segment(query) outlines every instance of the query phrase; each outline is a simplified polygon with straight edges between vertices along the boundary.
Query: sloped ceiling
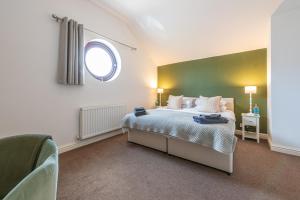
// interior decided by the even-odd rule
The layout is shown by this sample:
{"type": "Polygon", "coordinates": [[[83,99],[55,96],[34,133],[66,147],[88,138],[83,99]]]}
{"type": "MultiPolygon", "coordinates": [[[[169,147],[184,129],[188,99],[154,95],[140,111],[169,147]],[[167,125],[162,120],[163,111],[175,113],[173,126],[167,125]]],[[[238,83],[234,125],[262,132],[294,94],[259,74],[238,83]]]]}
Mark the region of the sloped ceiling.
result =
{"type": "Polygon", "coordinates": [[[91,0],[96,4],[109,10],[127,23],[132,30],[141,40],[149,55],[157,66],[178,62],[214,56],[251,50],[267,47],[270,20],[272,14],[283,0],[91,0]]]}

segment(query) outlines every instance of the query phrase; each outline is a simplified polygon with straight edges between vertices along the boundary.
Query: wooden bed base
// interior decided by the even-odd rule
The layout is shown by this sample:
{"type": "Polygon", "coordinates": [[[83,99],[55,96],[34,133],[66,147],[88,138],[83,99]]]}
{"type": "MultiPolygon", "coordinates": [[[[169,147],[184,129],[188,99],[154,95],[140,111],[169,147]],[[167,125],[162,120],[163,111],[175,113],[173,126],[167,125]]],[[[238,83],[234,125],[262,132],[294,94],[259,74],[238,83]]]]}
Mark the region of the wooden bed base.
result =
{"type": "Polygon", "coordinates": [[[168,153],[168,154],[176,156],[189,160],[211,167],[224,171],[230,174],[233,172],[233,153],[229,154],[224,154],[216,151],[210,148],[204,147],[198,144],[188,142],[163,135],[155,133],[141,131],[133,129],[128,130],[128,141],[142,145],[161,151],[168,153]]]}

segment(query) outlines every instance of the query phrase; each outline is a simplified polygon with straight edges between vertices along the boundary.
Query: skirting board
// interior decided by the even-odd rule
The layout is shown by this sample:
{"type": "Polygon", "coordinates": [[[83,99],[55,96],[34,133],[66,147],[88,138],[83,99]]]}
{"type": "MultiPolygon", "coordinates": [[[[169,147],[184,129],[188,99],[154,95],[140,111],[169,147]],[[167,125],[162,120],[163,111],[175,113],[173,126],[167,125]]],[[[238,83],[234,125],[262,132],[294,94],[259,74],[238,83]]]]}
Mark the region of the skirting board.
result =
{"type": "MultiPolygon", "coordinates": [[[[260,137],[261,139],[265,139],[268,140],[268,143],[271,151],[279,152],[282,153],[296,156],[300,156],[300,149],[291,148],[291,147],[284,146],[273,144],[271,138],[269,134],[264,133],[260,133],[260,137]]],[[[235,134],[238,135],[242,135],[242,131],[240,130],[236,130],[235,134]]]]}
{"type": "Polygon", "coordinates": [[[300,156],[300,149],[294,148],[289,147],[280,145],[273,144],[272,141],[271,137],[268,137],[268,141],[271,151],[279,152],[282,153],[296,156],[300,156]]]}
{"type": "MultiPolygon", "coordinates": [[[[260,133],[260,139],[263,139],[268,140],[268,134],[264,133],[260,133]]],[[[242,135],[242,131],[240,130],[236,130],[235,133],[237,135],[242,135]]]]}
{"type": "Polygon", "coordinates": [[[70,144],[59,146],[58,150],[59,152],[59,154],[69,151],[73,150],[74,149],[79,148],[86,145],[109,138],[117,135],[122,134],[121,128],[120,130],[115,131],[103,134],[99,136],[84,140],[75,142],[70,144]]]}

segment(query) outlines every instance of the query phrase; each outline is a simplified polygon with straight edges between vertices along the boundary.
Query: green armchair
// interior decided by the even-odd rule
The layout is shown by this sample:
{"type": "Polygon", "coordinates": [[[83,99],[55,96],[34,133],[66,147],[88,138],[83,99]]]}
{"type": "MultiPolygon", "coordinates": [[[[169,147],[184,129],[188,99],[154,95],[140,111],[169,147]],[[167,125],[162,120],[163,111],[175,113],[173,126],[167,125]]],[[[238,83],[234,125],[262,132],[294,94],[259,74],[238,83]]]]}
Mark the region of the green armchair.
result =
{"type": "Polygon", "coordinates": [[[58,167],[58,153],[56,145],[50,136],[40,135],[19,135],[21,136],[16,136],[0,139],[0,200],[55,200],[57,191],[58,167]]]}

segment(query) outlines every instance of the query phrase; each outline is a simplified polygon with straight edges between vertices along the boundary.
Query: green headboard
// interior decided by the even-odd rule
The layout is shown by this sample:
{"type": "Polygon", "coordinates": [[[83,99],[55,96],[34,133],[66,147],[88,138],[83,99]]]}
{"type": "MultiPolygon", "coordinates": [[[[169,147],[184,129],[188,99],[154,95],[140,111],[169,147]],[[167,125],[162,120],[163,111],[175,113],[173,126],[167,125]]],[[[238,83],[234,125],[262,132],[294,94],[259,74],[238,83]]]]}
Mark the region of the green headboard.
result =
{"type": "Polygon", "coordinates": [[[241,113],[249,111],[249,95],[244,94],[244,86],[249,85],[257,85],[257,94],[253,94],[253,105],[257,103],[260,108],[261,118],[261,127],[260,131],[263,133],[267,133],[267,49],[260,49],[258,50],[250,51],[239,53],[202,59],[189,61],[166,65],[158,67],[158,87],[166,89],[162,97],[163,106],[165,105],[169,94],[177,95],[192,96],[196,97],[200,95],[207,96],[213,96],[220,95],[224,97],[229,97],[234,98],[235,108],[234,108],[237,120],[237,128],[240,129],[239,124],[241,121],[241,113]]]}

